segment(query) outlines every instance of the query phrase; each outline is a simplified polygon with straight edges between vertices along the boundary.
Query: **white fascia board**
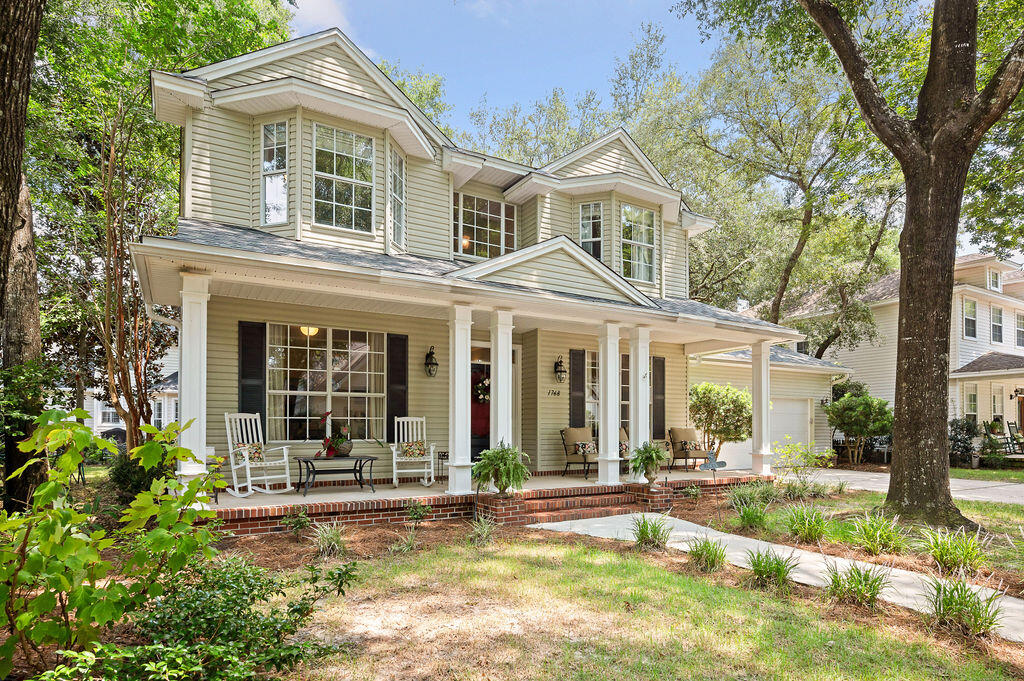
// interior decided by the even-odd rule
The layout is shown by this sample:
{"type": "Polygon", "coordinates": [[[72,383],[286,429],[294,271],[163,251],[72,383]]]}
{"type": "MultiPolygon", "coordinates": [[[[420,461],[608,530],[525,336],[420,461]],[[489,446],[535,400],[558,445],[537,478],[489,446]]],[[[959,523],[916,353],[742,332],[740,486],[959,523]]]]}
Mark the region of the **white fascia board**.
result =
{"type": "Polygon", "coordinates": [[[201,110],[205,104],[206,85],[200,81],[161,71],[150,70],[151,92],[155,117],[161,121],[184,126],[189,110],[201,110]]]}
{"type": "Polygon", "coordinates": [[[300,106],[307,109],[355,121],[373,127],[388,130],[406,154],[429,160],[434,159],[434,148],[424,136],[407,111],[331,88],[293,77],[273,80],[214,91],[210,94],[216,106],[252,115],[261,115],[300,106]]]}
{"type": "Polygon", "coordinates": [[[683,209],[680,212],[679,224],[688,237],[693,237],[710,230],[718,225],[712,218],[687,210],[683,209]]]}
{"type": "Polygon", "coordinates": [[[599,148],[617,140],[623,143],[641,166],[648,172],[654,182],[664,187],[671,187],[668,182],[623,128],[619,127],[593,141],[546,165],[541,169],[547,172],[553,172],[567,165],[599,148]]]}
{"type": "Polygon", "coordinates": [[[458,189],[467,182],[474,179],[477,173],[484,169],[491,168],[512,174],[521,178],[527,176],[535,170],[527,166],[484,154],[461,149],[456,147],[445,146],[442,153],[443,160],[442,169],[452,173],[455,181],[455,188],[458,189]]]}
{"type": "Polygon", "coordinates": [[[1020,309],[1024,309],[1024,299],[1018,298],[988,289],[968,284],[959,284],[954,287],[953,291],[967,293],[976,298],[984,298],[1001,303],[1008,307],[1014,307],[1020,309]]]}
{"type": "Polygon", "coordinates": [[[562,252],[570,257],[585,269],[596,275],[615,289],[637,304],[647,307],[658,308],[651,299],[585,251],[565,235],[558,236],[499,257],[486,260],[462,269],[456,270],[448,274],[448,278],[465,279],[473,279],[524,263],[553,252],[562,252]]]}
{"type": "MultiPolygon", "coordinates": [[[[853,374],[853,370],[842,366],[813,366],[789,364],[784,362],[772,361],[770,365],[772,369],[809,373],[818,373],[830,375],[842,374],[847,376],[853,374]]],[[[714,355],[701,356],[700,364],[724,366],[750,366],[750,360],[742,358],[718,357],[714,355]]],[[[695,360],[689,360],[695,365],[695,360]]]]}
{"type": "Polygon", "coordinates": [[[1017,369],[995,370],[972,372],[951,372],[949,376],[949,381],[958,380],[968,380],[989,377],[1006,377],[1017,376],[1024,380],[1024,368],[1017,369]]]}
{"type": "Polygon", "coordinates": [[[615,172],[606,174],[558,179],[557,191],[570,195],[578,195],[601,192],[614,191],[628,196],[658,204],[662,207],[663,217],[668,214],[670,223],[677,219],[682,198],[678,191],[648,182],[621,172],[615,172]]]}
{"type": "Polygon", "coordinates": [[[517,204],[539,195],[546,195],[558,188],[559,180],[555,178],[531,173],[508,188],[503,194],[506,201],[517,204]]]}

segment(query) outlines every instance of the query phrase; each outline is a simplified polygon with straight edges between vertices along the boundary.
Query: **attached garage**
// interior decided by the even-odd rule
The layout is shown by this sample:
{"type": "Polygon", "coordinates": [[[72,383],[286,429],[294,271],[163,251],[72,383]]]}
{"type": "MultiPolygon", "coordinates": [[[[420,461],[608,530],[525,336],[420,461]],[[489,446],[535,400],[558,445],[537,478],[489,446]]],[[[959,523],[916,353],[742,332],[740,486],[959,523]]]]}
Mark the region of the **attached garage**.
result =
{"type": "MultiPolygon", "coordinates": [[[[814,358],[784,347],[771,347],[770,397],[771,401],[770,432],[772,445],[785,443],[788,435],[793,442],[814,443],[816,450],[827,450],[831,445],[830,429],[820,403],[823,397],[830,396],[833,381],[850,375],[851,371],[839,365],[814,358]]],[[[735,352],[689,358],[689,385],[707,381],[749,390],[751,382],[750,350],[740,350],[735,352]]],[[[747,441],[723,445],[721,457],[730,469],[751,468],[751,442],[747,441]]]]}

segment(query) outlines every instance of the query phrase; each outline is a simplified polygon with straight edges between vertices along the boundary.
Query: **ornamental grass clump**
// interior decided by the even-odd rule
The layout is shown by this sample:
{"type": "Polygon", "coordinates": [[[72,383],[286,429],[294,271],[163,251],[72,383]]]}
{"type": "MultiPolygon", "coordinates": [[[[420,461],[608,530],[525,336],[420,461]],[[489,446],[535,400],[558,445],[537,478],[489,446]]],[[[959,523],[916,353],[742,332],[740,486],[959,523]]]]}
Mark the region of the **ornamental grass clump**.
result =
{"type": "Polygon", "coordinates": [[[689,553],[692,563],[697,570],[707,573],[712,573],[721,569],[726,561],[726,550],[722,542],[705,537],[692,539],[689,546],[689,553]]]}
{"type": "Polygon", "coordinates": [[[820,510],[812,506],[796,506],[789,511],[785,518],[786,527],[791,534],[801,541],[812,543],[820,542],[827,535],[829,527],[829,521],[820,510]]]}
{"type": "Polygon", "coordinates": [[[741,529],[764,531],[768,529],[768,519],[767,506],[756,503],[749,504],[740,506],[737,511],[741,529]]]}
{"type": "Polygon", "coordinates": [[[468,539],[471,544],[478,546],[483,546],[491,543],[497,525],[491,518],[482,515],[470,521],[471,528],[468,539]]]}
{"type": "Polygon", "coordinates": [[[962,527],[952,532],[942,529],[933,530],[929,528],[923,528],[922,533],[924,551],[932,557],[943,571],[948,572],[962,571],[971,573],[977,571],[986,561],[980,538],[980,531],[973,533],[966,533],[962,527]]]}
{"type": "Polygon", "coordinates": [[[346,554],[347,550],[342,523],[337,522],[317,524],[313,527],[312,541],[317,557],[322,558],[340,557],[346,554]]]}
{"type": "Polygon", "coordinates": [[[840,572],[835,564],[827,564],[825,594],[831,601],[847,603],[874,608],[881,593],[889,584],[889,578],[888,571],[883,568],[870,566],[862,567],[853,562],[845,571],[840,572]]]}
{"type": "Polygon", "coordinates": [[[932,622],[937,625],[971,637],[980,637],[989,634],[995,629],[1001,615],[1001,608],[998,601],[1002,593],[994,591],[986,596],[982,595],[965,580],[947,581],[936,579],[929,579],[927,585],[927,600],[928,614],[932,622]]]}
{"type": "Polygon", "coordinates": [[[764,481],[756,481],[730,487],[726,493],[726,499],[730,506],[738,512],[740,506],[748,506],[752,504],[766,506],[780,498],[780,491],[772,483],[764,481]]]}
{"type": "Polygon", "coordinates": [[[791,555],[787,557],[780,556],[771,549],[763,551],[748,551],[747,556],[750,569],[752,571],[751,582],[758,587],[780,592],[788,592],[792,572],[798,566],[799,562],[795,556],[791,555]]]}
{"type": "Polygon", "coordinates": [[[643,551],[660,551],[666,548],[671,531],[667,521],[664,517],[650,517],[645,514],[641,514],[633,520],[633,533],[636,549],[643,551]]]}
{"type": "Polygon", "coordinates": [[[867,514],[863,517],[854,519],[847,535],[850,543],[871,555],[878,555],[882,553],[902,553],[908,548],[908,540],[906,534],[900,526],[896,517],[891,518],[876,514],[867,514]]]}

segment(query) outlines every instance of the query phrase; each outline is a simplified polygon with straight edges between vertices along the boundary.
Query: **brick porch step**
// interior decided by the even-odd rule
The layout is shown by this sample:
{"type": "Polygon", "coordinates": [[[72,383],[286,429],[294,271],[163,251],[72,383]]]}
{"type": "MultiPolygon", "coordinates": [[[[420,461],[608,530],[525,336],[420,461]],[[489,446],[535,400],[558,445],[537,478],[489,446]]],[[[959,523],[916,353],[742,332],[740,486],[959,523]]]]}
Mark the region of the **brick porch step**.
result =
{"type": "Polygon", "coordinates": [[[524,502],[524,508],[529,513],[609,506],[618,506],[635,503],[635,496],[630,493],[613,493],[609,494],[586,495],[529,499],[524,502]]]}
{"type": "Polygon", "coordinates": [[[529,514],[526,518],[526,524],[598,518],[642,512],[644,509],[639,504],[631,503],[621,505],[577,508],[549,511],[543,511],[529,514]]]}

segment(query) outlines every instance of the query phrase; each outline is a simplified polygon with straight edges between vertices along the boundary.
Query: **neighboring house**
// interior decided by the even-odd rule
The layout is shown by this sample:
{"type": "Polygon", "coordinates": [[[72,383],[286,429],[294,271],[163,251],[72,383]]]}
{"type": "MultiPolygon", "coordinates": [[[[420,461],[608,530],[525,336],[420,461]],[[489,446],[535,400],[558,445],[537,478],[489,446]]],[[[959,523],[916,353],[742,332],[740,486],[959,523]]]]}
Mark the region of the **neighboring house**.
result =
{"type": "MultiPolygon", "coordinates": [[[[181,441],[196,452],[226,454],[225,412],[261,413],[267,440],[291,444],[291,455],[315,453],[326,429],[347,425],[357,441],[355,452],[381,454],[374,475],[390,475],[390,454],[375,442],[392,440],[394,416],[425,416],[428,441],[449,452],[449,492],[469,492],[471,455],[502,440],[522,447],[536,472],[561,471],[565,457],[559,429],[592,424],[598,429],[600,482],[619,480],[618,429],[625,424],[632,444],[664,437],[668,427],[687,424],[688,358],[743,349],[753,358],[730,360],[736,380],[752,386],[754,406],[753,468],[766,471],[770,444],[769,347],[802,338],[796,331],[688,300],[688,239],[714,225],[693,212],[621,128],[539,169],[457,147],[340,31],[333,29],[179,74],[152,72],[152,93],[157,119],[182,126],[181,219],[173,237],[147,237],[131,249],[147,303],[181,306],[180,420],[196,419],[181,441]]],[[[811,399],[825,393],[831,370],[817,373],[811,399]]]]}
{"type": "MultiPolygon", "coordinates": [[[[1024,277],[1018,264],[986,254],[959,256],[955,262],[950,341],[950,377],[948,389],[949,412],[951,417],[964,416],[980,422],[993,420],[1021,423],[1024,418],[1024,345],[1024,277]]],[[[895,387],[900,274],[895,272],[881,278],[866,290],[861,299],[871,307],[877,328],[877,342],[863,344],[855,349],[830,353],[830,357],[853,370],[853,378],[866,384],[871,394],[893,402],[895,387]]],[[[826,313],[821,307],[816,295],[804,299],[786,315],[785,323],[826,313]]]]}
{"type": "MultiPolygon", "coordinates": [[[[153,412],[152,425],[161,428],[177,420],[178,416],[178,348],[172,347],[161,360],[162,368],[162,379],[153,387],[151,404],[153,412]]],[[[86,397],[85,409],[91,414],[85,423],[98,435],[124,429],[124,424],[113,406],[102,399],[101,392],[97,392],[86,397]]]]}

